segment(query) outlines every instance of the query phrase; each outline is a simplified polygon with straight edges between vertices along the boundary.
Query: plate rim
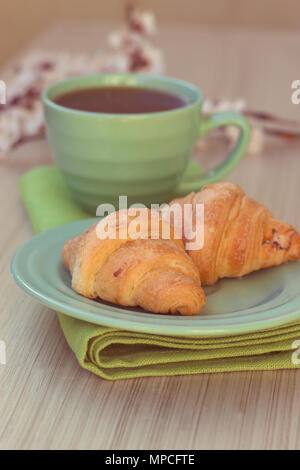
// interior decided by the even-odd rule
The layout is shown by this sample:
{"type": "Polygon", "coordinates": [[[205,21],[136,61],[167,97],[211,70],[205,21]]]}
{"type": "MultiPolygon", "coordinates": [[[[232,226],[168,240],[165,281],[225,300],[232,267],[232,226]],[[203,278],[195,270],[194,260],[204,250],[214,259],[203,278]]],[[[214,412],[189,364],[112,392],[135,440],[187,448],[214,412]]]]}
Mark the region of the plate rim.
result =
{"type": "MultiPolygon", "coordinates": [[[[224,326],[196,325],[192,325],[188,326],[180,324],[176,325],[163,325],[152,322],[148,323],[138,322],[125,315],[124,319],[109,317],[109,311],[105,305],[97,304],[97,308],[100,314],[104,312],[104,317],[96,315],[77,306],[70,306],[58,299],[53,299],[47,294],[40,292],[22,276],[18,267],[19,260],[30,246],[35,244],[37,240],[51,238],[51,233],[58,233],[66,228],[73,226],[75,231],[76,226],[81,227],[81,224],[88,226],[101,218],[92,218],[82,219],[54,227],[48,230],[35,235],[28,240],[17,249],[12,258],[10,267],[12,275],[17,285],[29,295],[51,309],[77,319],[91,323],[99,326],[103,326],[125,331],[163,336],[186,337],[224,337],[247,334],[269,330],[289,324],[300,319],[300,292],[299,295],[299,311],[288,312],[285,316],[265,318],[247,323],[224,326]]],[[[179,317],[157,314],[153,314],[157,318],[161,319],[166,318],[171,318],[186,319],[191,317],[179,317]]],[[[116,313],[121,315],[128,313],[132,313],[122,307],[122,311],[116,304],[116,313]]],[[[205,316],[208,320],[213,317],[205,316]]],[[[270,311],[269,308],[265,313],[270,311]]]]}

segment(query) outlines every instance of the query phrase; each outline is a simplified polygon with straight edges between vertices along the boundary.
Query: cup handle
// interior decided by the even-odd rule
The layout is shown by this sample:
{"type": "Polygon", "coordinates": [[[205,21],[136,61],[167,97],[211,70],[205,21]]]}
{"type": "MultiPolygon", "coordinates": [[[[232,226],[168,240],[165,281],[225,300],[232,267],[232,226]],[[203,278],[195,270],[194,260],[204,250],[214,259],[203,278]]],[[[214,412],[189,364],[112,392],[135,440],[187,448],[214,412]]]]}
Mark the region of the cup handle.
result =
{"type": "Polygon", "coordinates": [[[204,185],[223,179],[237,164],[244,154],[248,145],[250,138],[250,127],[246,118],[238,112],[232,111],[225,111],[211,114],[203,117],[200,126],[199,136],[203,137],[209,133],[210,131],[219,127],[228,126],[236,126],[240,131],[240,136],[235,146],[226,159],[214,168],[208,171],[190,175],[186,175],[177,188],[176,193],[179,197],[190,192],[199,190],[204,185]]]}

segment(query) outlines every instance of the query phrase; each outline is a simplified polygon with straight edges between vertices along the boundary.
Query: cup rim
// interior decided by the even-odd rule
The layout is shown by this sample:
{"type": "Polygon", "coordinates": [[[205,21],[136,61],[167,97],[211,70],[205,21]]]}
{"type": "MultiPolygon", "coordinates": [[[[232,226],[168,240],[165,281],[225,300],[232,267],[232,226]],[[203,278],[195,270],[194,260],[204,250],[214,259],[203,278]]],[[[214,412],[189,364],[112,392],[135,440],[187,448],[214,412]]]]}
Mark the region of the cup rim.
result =
{"type": "MultiPolygon", "coordinates": [[[[109,73],[107,74],[91,74],[72,77],[57,81],[47,86],[42,92],[41,97],[43,104],[48,106],[60,112],[73,115],[91,117],[89,118],[105,117],[118,119],[123,118],[129,119],[146,118],[150,118],[156,116],[165,116],[171,114],[176,114],[190,109],[201,104],[203,101],[203,94],[196,86],[186,81],[172,77],[152,74],[141,74],[119,73],[109,73]],[[142,80],[155,80],[166,83],[170,83],[184,88],[194,93],[195,93],[196,99],[190,103],[182,107],[168,110],[144,113],[132,113],[128,114],[124,113],[106,113],[86,111],[68,108],[55,103],[48,95],[55,88],[68,83],[73,82],[74,84],[85,79],[91,80],[98,77],[104,77],[108,79],[113,78],[133,79],[138,77],[142,80]]],[[[134,84],[138,87],[138,82],[134,84]]],[[[85,88],[89,88],[88,84],[85,88]]]]}

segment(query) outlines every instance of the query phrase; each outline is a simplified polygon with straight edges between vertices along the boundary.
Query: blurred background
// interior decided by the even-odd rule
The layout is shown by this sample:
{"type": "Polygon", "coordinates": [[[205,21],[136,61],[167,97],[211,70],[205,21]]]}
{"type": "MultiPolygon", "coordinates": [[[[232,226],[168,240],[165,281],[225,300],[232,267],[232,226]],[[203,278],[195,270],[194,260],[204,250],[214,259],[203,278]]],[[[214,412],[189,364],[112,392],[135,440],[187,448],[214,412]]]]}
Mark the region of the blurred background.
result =
{"type": "MultiPolygon", "coordinates": [[[[154,11],[159,23],[168,22],[178,22],[200,26],[205,25],[224,27],[250,28],[288,30],[296,30],[300,28],[300,0],[294,0],[145,0],[138,1],[140,7],[154,11]]],[[[113,21],[120,20],[123,14],[124,0],[1,0],[0,23],[1,38],[0,45],[0,64],[5,63],[39,33],[56,22],[64,19],[73,20],[109,20],[113,21]]]]}
{"type": "MultiPolygon", "coordinates": [[[[111,72],[162,73],[192,82],[204,92],[203,113],[224,110],[233,110],[241,112],[251,121],[252,135],[248,153],[259,155],[266,149],[271,137],[274,146],[300,143],[299,107],[292,102],[292,83],[299,78],[300,24],[300,0],[44,0],[0,0],[0,78],[7,84],[7,102],[0,118],[0,157],[28,141],[44,136],[44,122],[40,93],[49,84],[69,76],[111,72]]],[[[238,133],[231,126],[222,134],[230,144],[238,138],[238,133]]]]}

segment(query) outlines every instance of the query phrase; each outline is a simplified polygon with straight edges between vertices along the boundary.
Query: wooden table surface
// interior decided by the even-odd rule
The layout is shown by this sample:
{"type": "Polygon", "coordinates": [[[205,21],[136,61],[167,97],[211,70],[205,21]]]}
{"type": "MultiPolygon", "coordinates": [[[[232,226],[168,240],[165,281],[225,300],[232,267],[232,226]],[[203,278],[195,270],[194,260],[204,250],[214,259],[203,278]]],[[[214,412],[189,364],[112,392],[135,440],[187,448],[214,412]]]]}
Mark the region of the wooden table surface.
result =
{"type": "MultiPolygon", "coordinates": [[[[26,170],[38,164],[50,162],[50,150],[44,141],[25,144],[12,152],[0,167],[1,260],[0,279],[0,340],[5,341],[7,349],[7,365],[0,365],[0,449],[216,449],[300,449],[300,371],[248,372],[136,379],[113,382],[105,381],[80,368],[61,331],[55,313],[37,303],[16,287],[9,273],[9,264],[13,252],[32,235],[32,229],[22,205],[17,187],[19,176],[26,170]]],[[[291,81],[299,78],[299,57],[300,33],[248,31],[183,29],[178,25],[161,25],[159,41],[166,54],[168,74],[192,81],[211,97],[246,98],[250,106],[276,112],[285,117],[300,117],[300,107],[291,103],[291,81]]],[[[300,159],[300,144],[279,144],[267,146],[262,155],[245,157],[228,179],[241,185],[250,195],[267,204],[274,213],[300,229],[299,195],[300,159]]],[[[103,44],[106,28],[95,23],[89,24],[60,23],[35,41],[35,46],[49,48],[93,49],[94,44],[103,44]]],[[[212,156],[208,152],[203,152],[199,159],[207,163],[212,156]]]]}

